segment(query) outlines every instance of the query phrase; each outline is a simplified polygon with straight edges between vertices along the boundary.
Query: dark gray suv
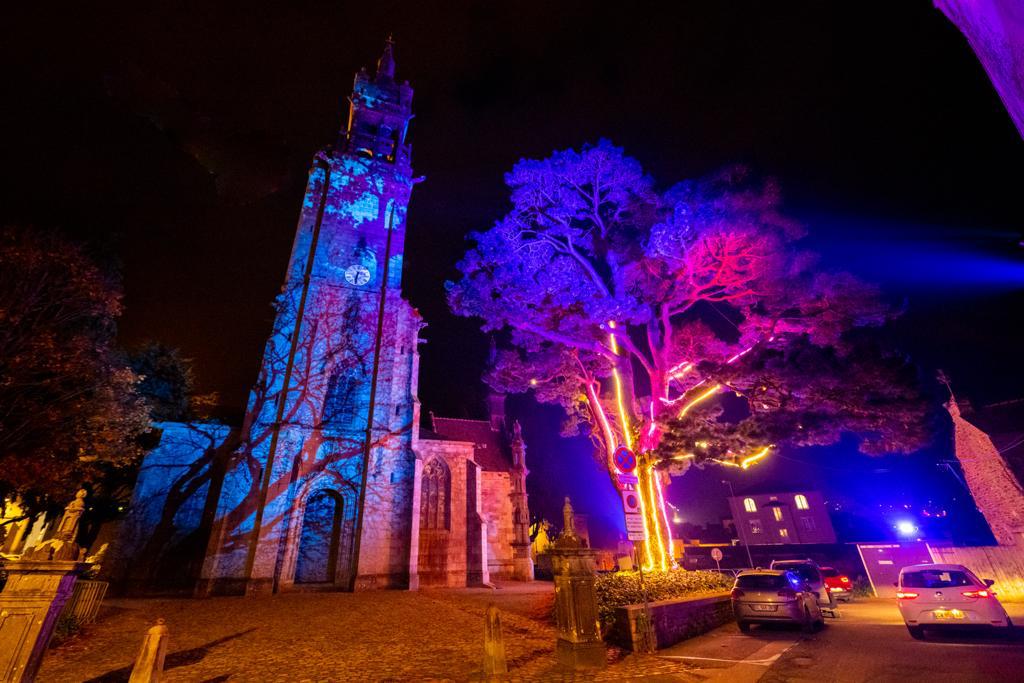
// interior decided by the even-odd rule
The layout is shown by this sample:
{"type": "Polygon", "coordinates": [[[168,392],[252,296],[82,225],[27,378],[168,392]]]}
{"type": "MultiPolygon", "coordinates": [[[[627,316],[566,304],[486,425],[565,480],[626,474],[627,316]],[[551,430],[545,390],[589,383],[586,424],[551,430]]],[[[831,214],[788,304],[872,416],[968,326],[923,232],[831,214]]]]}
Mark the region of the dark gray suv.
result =
{"type": "Polygon", "coordinates": [[[803,580],[793,572],[778,570],[747,570],[738,575],[731,593],[732,608],[740,630],[746,634],[753,623],[791,623],[801,625],[805,631],[812,632],[824,624],[823,616],[815,595],[803,580]]]}

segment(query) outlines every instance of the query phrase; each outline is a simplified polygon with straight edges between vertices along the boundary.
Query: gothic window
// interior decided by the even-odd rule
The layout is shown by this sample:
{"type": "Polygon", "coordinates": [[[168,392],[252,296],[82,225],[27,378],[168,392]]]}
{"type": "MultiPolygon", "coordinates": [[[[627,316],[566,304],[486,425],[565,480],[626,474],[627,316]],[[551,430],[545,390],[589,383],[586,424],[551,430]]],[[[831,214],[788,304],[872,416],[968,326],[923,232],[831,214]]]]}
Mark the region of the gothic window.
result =
{"type": "Polygon", "coordinates": [[[421,530],[450,530],[450,504],[451,482],[450,472],[445,464],[437,459],[433,459],[423,468],[421,476],[421,495],[420,518],[421,530]]]}
{"type": "Polygon", "coordinates": [[[816,525],[815,521],[813,517],[807,516],[801,516],[800,521],[802,528],[806,531],[816,531],[816,525]]]}
{"type": "Polygon", "coordinates": [[[783,515],[781,508],[777,507],[773,507],[773,516],[776,521],[782,521],[783,515]]]}
{"type": "Polygon", "coordinates": [[[760,519],[750,519],[749,522],[752,535],[753,534],[762,534],[762,528],[760,519]]]}
{"type": "Polygon", "coordinates": [[[321,423],[324,427],[333,428],[355,428],[359,411],[359,384],[353,377],[343,376],[341,372],[336,371],[329,379],[321,423]]]}
{"type": "Polygon", "coordinates": [[[779,536],[782,539],[788,539],[789,536],[787,528],[781,528],[778,530],[779,536]]]}
{"type": "Polygon", "coordinates": [[[372,222],[377,220],[380,214],[379,198],[371,192],[365,192],[359,197],[353,200],[349,206],[349,213],[357,226],[362,222],[372,222]]]}
{"type": "Polygon", "coordinates": [[[797,494],[795,497],[795,503],[797,508],[803,510],[809,509],[808,499],[802,494],[797,494]]]}
{"type": "Polygon", "coordinates": [[[755,502],[752,498],[745,498],[743,502],[745,511],[750,512],[755,512],[757,509],[755,502]]]}

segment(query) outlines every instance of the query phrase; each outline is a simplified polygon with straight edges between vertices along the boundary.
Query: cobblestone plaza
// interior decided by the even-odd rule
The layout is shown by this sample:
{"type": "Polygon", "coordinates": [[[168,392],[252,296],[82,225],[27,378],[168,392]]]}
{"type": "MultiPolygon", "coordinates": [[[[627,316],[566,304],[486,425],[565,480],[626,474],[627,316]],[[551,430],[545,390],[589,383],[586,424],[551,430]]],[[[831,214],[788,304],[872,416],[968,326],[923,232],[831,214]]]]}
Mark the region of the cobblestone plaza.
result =
{"type": "Polygon", "coordinates": [[[553,592],[551,584],[540,582],[533,584],[505,583],[498,589],[443,589],[414,592],[382,591],[355,593],[292,593],[256,600],[242,597],[111,600],[104,607],[100,620],[78,637],[47,654],[38,680],[64,683],[126,681],[146,629],[159,617],[166,619],[171,635],[165,669],[165,681],[285,681],[478,680],[483,654],[484,611],[491,601],[501,610],[511,680],[697,680],[684,665],[662,659],[629,655],[610,649],[610,667],[596,675],[584,674],[565,678],[554,663],[556,634],[551,615],[553,592]]]}

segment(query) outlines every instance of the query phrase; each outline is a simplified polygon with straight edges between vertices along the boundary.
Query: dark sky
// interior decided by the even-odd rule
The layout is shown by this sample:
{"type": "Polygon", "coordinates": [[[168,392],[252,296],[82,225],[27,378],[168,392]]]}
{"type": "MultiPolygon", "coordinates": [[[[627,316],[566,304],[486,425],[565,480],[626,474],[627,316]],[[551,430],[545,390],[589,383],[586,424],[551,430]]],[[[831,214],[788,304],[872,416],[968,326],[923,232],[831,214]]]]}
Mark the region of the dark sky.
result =
{"type": "Polygon", "coordinates": [[[120,334],[127,345],[151,337],[179,347],[195,360],[204,388],[219,391],[226,406],[240,407],[256,372],[271,318],[270,303],[283,277],[310,158],[337,135],[354,71],[377,60],[385,34],[394,31],[399,75],[415,87],[414,167],[428,179],[414,191],[407,242],[405,293],[428,321],[420,393],[426,411],[473,418],[483,412],[478,379],[487,346],[473,322],[451,318],[442,294],[470,230],[485,229],[506,210],[502,176],[517,160],[606,137],[623,146],[665,185],[739,160],[781,180],[789,211],[806,222],[827,263],[871,277],[909,306],[897,336],[926,368],[946,367],[962,393],[981,404],[1022,395],[1018,337],[1009,331],[1024,324],[1024,259],[1019,248],[1024,146],[965,39],[930,3],[674,3],[671,9],[621,3],[610,12],[591,2],[446,3],[236,2],[182,2],[85,4],[7,20],[2,49],[5,93],[0,109],[0,220],[63,227],[121,266],[126,296],[120,334]]]}

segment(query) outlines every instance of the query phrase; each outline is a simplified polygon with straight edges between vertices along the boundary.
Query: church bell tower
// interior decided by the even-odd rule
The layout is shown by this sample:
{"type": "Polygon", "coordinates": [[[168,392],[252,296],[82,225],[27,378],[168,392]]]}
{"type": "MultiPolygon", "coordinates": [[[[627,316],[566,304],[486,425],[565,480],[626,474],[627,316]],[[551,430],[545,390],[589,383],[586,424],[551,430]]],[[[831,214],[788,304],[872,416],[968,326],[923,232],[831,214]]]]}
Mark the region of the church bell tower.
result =
{"type": "Polygon", "coordinates": [[[418,414],[416,387],[419,316],[400,295],[407,207],[413,185],[409,136],[413,88],[395,80],[394,42],[389,37],[372,76],[365,68],[356,74],[347,119],[334,145],[317,153],[313,159],[283,287],[275,302],[275,320],[257,383],[250,395],[240,450],[228,466],[204,571],[205,592],[276,592],[305,586],[351,588],[360,585],[402,585],[409,573],[409,515],[414,467],[411,441],[418,414]]]}

